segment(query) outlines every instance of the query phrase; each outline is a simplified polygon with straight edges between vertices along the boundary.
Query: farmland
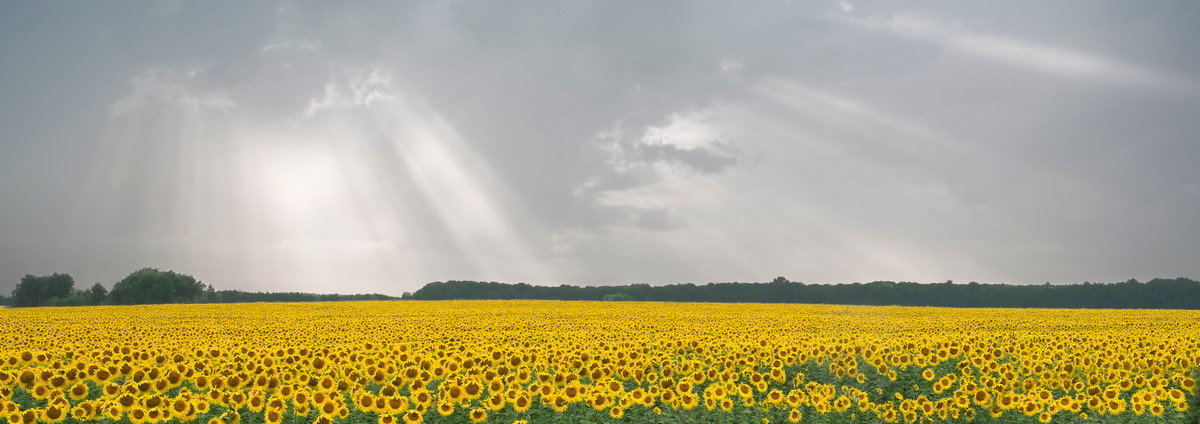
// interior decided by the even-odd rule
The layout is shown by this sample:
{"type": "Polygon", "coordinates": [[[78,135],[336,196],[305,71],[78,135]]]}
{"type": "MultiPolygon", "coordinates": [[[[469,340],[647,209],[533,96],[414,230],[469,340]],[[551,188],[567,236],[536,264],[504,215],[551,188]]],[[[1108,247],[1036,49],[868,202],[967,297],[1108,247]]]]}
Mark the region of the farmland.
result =
{"type": "Polygon", "coordinates": [[[1193,422],[1197,413],[1196,371],[1200,358],[1200,311],[1144,310],[968,309],[803,305],[517,301],[401,302],[121,306],[0,310],[0,416],[10,424],[70,422],[196,422],[208,424],[276,423],[533,422],[824,422],[841,423],[904,422],[1193,422]]]}

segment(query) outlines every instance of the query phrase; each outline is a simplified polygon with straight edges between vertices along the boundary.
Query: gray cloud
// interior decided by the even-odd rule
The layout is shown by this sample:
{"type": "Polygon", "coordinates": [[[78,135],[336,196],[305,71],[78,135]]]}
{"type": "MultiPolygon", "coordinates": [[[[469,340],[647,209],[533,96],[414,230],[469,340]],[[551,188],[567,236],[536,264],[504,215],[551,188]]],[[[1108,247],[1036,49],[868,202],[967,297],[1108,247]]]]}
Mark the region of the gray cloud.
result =
{"type": "Polygon", "coordinates": [[[667,162],[681,165],[699,172],[710,174],[717,173],[728,167],[737,163],[737,155],[721,151],[737,151],[732,143],[722,143],[714,148],[681,148],[677,146],[668,144],[642,145],[636,145],[633,155],[638,160],[648,163],[667,162]]]}
{"type": "Polygon", "coordinates": [[[120,6],[81,4],[69,15],[43,3],[13,5],[0,19],[0,199],[0,293],[26,273],[70,272],[82,281],[112,282],[140,266],[176,268],[223,287],[274,290],[403,292],[431,280],[462,278],[550,283],[685,282],[768,279],[778,275],[805,281],[892,280],[1030,282],[1197,276],[1199,185],[1200,56],[1185,53],[1200,40],[1190,3],[913,3],[853,1],[727,3],[489,3],[363,4],[178,2],[120,6]]]}

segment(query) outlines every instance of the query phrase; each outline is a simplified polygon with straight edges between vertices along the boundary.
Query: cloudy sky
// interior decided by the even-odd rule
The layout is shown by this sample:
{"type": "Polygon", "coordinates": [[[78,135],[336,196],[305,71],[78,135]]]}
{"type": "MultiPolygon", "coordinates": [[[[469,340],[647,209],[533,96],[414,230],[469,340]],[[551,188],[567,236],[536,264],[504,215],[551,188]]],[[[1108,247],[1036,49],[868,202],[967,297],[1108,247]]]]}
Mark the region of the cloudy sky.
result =
{"type": "Polygon", "coordinates": [[[458,2],[388,3],[169,2],[7,2],[0,5],[0,288],[5,294],[24,274],[71,273],[80,284],[111,284],[135,269],[149,266],[186,272],[224,289],[399,293],[444,279],[586,284],[765,281],[779,275],[805,282],[899,281],[1032,283],[1200,277],[1200,5],[1193,1],[849,2],[458,2]]]}

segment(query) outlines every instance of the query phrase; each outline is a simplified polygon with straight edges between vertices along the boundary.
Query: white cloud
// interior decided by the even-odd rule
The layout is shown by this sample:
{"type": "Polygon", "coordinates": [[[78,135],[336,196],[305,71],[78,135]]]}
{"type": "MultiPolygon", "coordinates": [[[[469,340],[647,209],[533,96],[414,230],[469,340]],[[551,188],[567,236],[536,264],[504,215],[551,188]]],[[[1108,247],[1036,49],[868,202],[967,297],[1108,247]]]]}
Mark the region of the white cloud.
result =
{"type": "Polygon", "coordinates": [[[850,12],[854,10],[854,6],[848,2],[844,1],[838,1],[837,4],[839,5],[843,12],[850,12]]]}
{"type": "Polygon", "coordinates": [[[592,143],[607,155],[607,170],[618,173],[626,173],[648,167],[654,169],[653,173],[704,174],[718,173],[737,162],[739,153],[735,145],[724,136],[714,121],[719,113],[720,106],[711,106],[705,109],[681,111],[669,114],[662,125],[648,125],[631,134],[619,120],[611,127],[597,134],[592,143]]]}
{"type": "Polygon", "coordinates": [[[320,48],[320,43],[308,40],[294,39],[267,44],[261,47],[260,51],[264,53],[279,51],[312,51],[320,48]]]}
{"type": "Polygon", "coordinates": [[[573,193],[584,208],[583,214],[584,227],[574,228],[568,244],[573,244],[581,238],[580,231],[593,230],[598,232],[651,230],[662,231],[683,228],[688,215],[677,210],[677,205],[685,204],[680,197],[694,196],[711,188],[708,179],[725,173],[740,161],[739,148],[722,133],[719,121],[723,110],[719,104],[702,109],[680,111],[666,115],[662,124],[642,126],[631,131],[620,120],[594,137],[592,145],[596,153],[597,166],[576,185],[573,193]]]}
{"type": "Polygon", "coordinates": [[[672,145],[681,149],[690,149],[703,148],[712,144],[721,138],[719,130],[713,125],[711,119],[715,112],[715,108],[708,108],[701,110],[695,110],[673,113],[668,116],[666,125],[659,126],[648,126],[642,138],[642,143],[647,145],[662,144],[672,145]]]}
{"type": "Polygon", "coordinates": [[[342,68],[334,71],[334,75],[326,85],[320,98],[311,98],[303,113],[303,117],[310,118],[320,111],[333,107],[368,107],[373,101],[394,99],[389,86],[390,79],[380,68],[373,68],[368,71],[360,68],[342,68]]]}
{"type": "Polygon", "coordinates": [[[731,60],[724,60],[719,63],[719,67],[722,72],[729,73],[735,73],[743,69],[744,65],[739,62],[731,60]]]}
{"type": "Polygon", "coordinates": [[[237,104],[224,93],[218,90],[212,90],[202,87],[200,80],[202,72],[193,69],[183,72],[170,68],[146,68],[129,81],[132,88],[129,93],[109,106],[110,117],[118,117],[147,106],[161,104],[198,111],[203,110],[211,110],[224,112],[236,108],[237,104]]]}
{"type": "Polygon", "coordinates": [[[899,14],[886,19],[878,17],[864,18],[847,17],[831,18],[849,22],[868,29],[888,31],[909,38],[931,42],[951,50],[1044,74],[1093,81],[1112,85],[1142,87],[1170,92],[1179,91],[1192,95],[1200,93],[1200,85],[1195,80],[1097,54],[1061,46],[1055,46],[1024,39],[975,31],[957,25],[950,25],[918,15],[908,14],[899,14]]]}

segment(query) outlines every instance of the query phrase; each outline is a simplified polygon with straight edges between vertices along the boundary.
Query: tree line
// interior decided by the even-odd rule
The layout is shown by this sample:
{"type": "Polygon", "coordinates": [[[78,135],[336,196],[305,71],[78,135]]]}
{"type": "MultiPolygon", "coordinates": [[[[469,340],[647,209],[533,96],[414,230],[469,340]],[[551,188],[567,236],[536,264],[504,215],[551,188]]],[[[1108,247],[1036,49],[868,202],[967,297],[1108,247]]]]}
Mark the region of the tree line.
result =
{"type": "MultiPolygon", "coordinates": [[[[1133,279],[1117,283],[1102,283],[1022,285],[967,283],[958,285],[951,281],[935,284],[882,281],[846,284],[806,284],[779,277],[768,283],[727,283],[655,285],[637,284],[618,286],[537,286],[524,283],[508,284],[493,282],[459,281],[432,282],[413,293],[404,293],[403,300],[516,300],[521,299],[546,300],[712,302],[784,303],[966,307],[1061,308],[1115,308],[1200,309],[1200,282],[1186,278],[1154,279],[1144,283],[1133,279]]],[[[97,282],[87,289],[77,289],[71,275],[59,273],[43,276],[25,275],[8,297],[0,296],[0,305],[17,307],[152,304],[175,303],[319,302],[324,301],[391,300],[398,298],[380,294],[318,294],[294,292],[250,292],[235,290],[217,290],[189,275],[145,267],[130,274],[109,289],[97,282]]]]}
{"type": "Polygon", "coordinates": [[[536,286],[524,283],[508,284],[494,282],[452,281],[430,283],[405,298],[415,300],[494,299],[588,300],[592,301],[617,300],[691,302],[786,303],[963,307],[1062,308],[1109,308],[1200,309],[1200,282],[1186,278],[1156,279],[1143,283],[1133,279],[1117,283],[1091,283],[1056,285],[1047,284],[1035,285],[988,284],[976,283],[956,284],[951,281],[933,284],[883,281],[846,284],[806,284],[779,277],[768,283],[727,283],[655,285],[637,284],[618,286],[536,286]]]}
{"type": "Polygon", "coordinates": [[[242,303],[265,302],[311,302],[344,301],[391,300],[395,300],[399,298],[380,294],[319,294],[296,292],[249,292],[234,290],[220,290],[215,293],[217,297],[216,303],[242,303]]]}
{"type": "Polygon", "coordinates": [[[189,275],[152,268],[145,268],[133,272],[113,285],[111,291],[98,282],[85,290],[76,289],[74,280],[69,274],[59,273],[43,276],[25,275],[12,291],[10,296],[0,296],[0,306],[26,307],[47,306],[79,306],[190,303],[302,302],[362,300],[387,300],[396,298],[378,294],[347,295],[327,294],[247,292],[235,290],[217,290],[189,275]]]}

